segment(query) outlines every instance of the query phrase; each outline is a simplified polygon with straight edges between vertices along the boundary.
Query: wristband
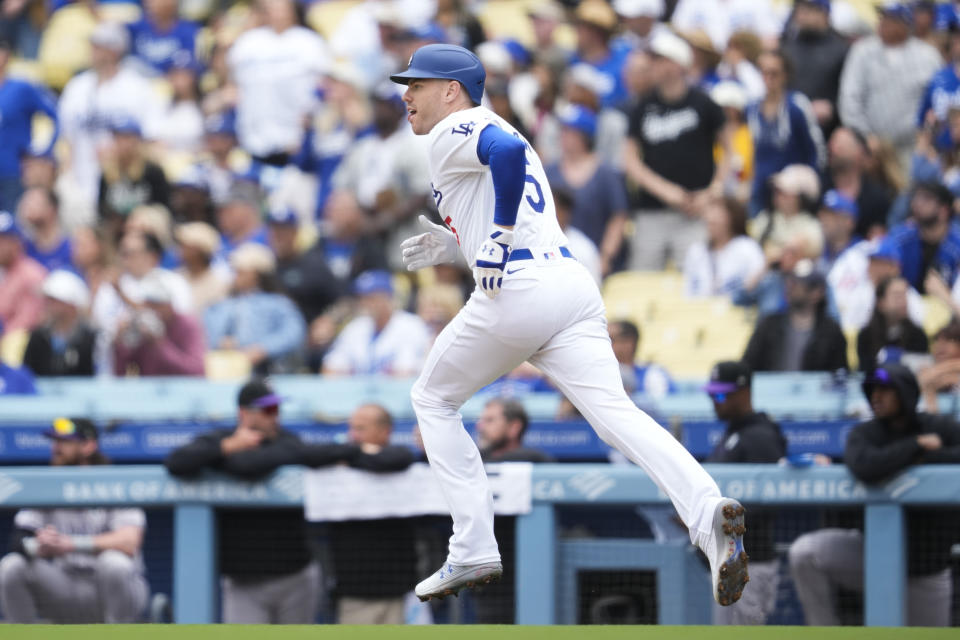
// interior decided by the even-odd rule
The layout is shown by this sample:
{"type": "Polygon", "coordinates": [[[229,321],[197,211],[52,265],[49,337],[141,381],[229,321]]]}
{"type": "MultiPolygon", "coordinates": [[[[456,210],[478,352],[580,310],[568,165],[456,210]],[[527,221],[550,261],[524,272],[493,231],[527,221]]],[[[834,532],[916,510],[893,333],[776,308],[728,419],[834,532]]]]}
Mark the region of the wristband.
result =
{"type": "Polygon", "coordinates": [[[90,535],[75,535],[70,537],[75,551],[85,553],[92,553],[96,551],[94,543],[94,536],[90,535]]]}

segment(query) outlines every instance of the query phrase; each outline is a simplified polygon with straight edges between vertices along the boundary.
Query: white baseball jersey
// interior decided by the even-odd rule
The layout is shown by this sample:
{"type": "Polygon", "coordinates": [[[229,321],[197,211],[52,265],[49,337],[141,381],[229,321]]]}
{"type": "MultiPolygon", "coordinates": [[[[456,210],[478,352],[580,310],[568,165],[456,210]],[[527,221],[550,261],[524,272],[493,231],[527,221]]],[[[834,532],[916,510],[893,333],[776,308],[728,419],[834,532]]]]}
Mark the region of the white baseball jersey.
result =
{"type": "Polygon", "coordinates": [[[497,126],[525,141],[527,148],[526,182],[514,229],[514,248],[553,247],[567,244],[567,240],[557,222],[554,202],[541,161],[528,142],[507,122],[484,106],[454,112],[439,122],[429,133],[429,164],[434,198],[442,219],[452,230],[468,263],[473,267],[478,249],[491,233],[495,206],[495,190],[489,167],[481,162],[478,155],[478,143],[481,131],[488,126],[497,126]]]}
{"type": "MultiPolygon", "coordinates": [[[[105,509],[101,508],[79,509],[58,508],[56,509],[22,509],[15,514],[14,523],[16,527],[34,531],[38,531],[47,526],[51,526],[64,535],[90,535],[95,536],[129,526],[146,528],[146,519],[144,511],[138,508],[121,508],[105,509]]],[[[79,552],[75,552],[53,559],[54,563],[64,566],[77,567],[91,567],[95,562],[95,555],[79,552]]],[[[139,553],[135,562],[141,563],[139,553]]]]}

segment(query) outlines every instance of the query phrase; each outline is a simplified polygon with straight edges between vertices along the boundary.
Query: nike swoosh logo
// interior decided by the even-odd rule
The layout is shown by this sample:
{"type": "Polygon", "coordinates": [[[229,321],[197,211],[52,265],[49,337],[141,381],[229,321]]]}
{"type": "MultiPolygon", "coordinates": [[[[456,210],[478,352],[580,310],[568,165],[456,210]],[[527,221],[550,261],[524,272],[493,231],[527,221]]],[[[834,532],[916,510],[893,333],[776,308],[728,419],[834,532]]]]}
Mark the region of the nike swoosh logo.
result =
{"type": "Polygon", "coordinates": [[[526,269],[526,267],[522,268],[520,268],[512,270],[507,270],[505,274],[510,275],[517,272],[522,271],[526,269]]]}

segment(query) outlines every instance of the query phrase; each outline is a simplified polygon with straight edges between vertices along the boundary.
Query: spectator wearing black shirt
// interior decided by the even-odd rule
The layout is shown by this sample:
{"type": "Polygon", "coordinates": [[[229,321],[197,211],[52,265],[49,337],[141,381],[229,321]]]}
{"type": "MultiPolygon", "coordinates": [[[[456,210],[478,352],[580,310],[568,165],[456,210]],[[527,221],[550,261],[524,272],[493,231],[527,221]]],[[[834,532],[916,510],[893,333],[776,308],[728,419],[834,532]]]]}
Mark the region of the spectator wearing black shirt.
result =
{"type": "Polygon", "coordinates": [[[686,74],[692,62],[692,51],[687,43],[671,33],[663,32],[654,37],[651,47],[655,88],[642,99],[630,116],[629,134],[624,153],[624,171],[641,190],[635,206],[638,210],[631,254],[630,269],[663,269],[669,259],[682,266],[688,246],[706,236],[699,213],[709,200],[722,194],[722,171],[718,171],[714,161],[714,145],[721,137],[724,116],[721,108],[699,89],[688,86],[686,74]]]}
{"type": "Polygon", "coordinates": [[[881,280],[876,288],[876,302],[870,322],[859,332],[857,340],[857,349],[860,371],[871,372],[876,368],[879,356],[883,350],[887,360],[897,361],[902,353],[926,353],[928,349],[928,340],[924,331],[910,320],[908,312],[908,297],[909,285],[903,277],[892,277],[881,280]]]}
{"type": "Polygon", "coordinates": [[[784,312],[772,314],[761,319],[749,341],[743,359],[755,371],[820,371],[831,372],[848,368],[846,355],[847,349],[846,339],[839,325],[826,312],[826,283],[823,275],[815,271],[812,260],[801,260],[786,278],[786,295],[789,308],[784,312]]]}
{"type": "Polygon", "coordinates": [[[92,376],[94,372],[93,353],[97,334],[86,321],[86,313],[90,299],[89,291],[83,280],[73,272],[57,270],[49,274],[44,281],[42,287],[45,303],[45,315],[43,323],[31,331],[22,363],[37,376],[92,376]]]}
{"type": "Polygon", "coordinates": [[[798,0],[794,5],[794,12],[781,40],[781,50],[792,65],[791,88],[804,94],[810,99],[814,114],[825,135],[829,135],[839,122],[837,111],[840,77],[849,47],[848,41],[830,26],[830,0],[798,0]]]}
{"type": "MultiPolygon", "coordinates": [[[[222,578],[222,618],[224,623],[307,624],[314,622],[321,591],[320,571],[308,548],[303,509],[223,509],[218,511],[218,562],[222,578]]],[[[283,465],[300,463],[317,466],[355,460],[360,451],[355,445],[305,445],[295,434],[282,428],[277,420],[281,399],[268,383],[253,379],[243,386],[238,395],[238,423],[235,429],[218,429],[200,435],[190,443],[172,451],[163,463],[172,475],[187,477],[195,476],[205,469],[218,470],[245,480],[261,479],[283,465]]]]}
{"type": "MultiPolygon", "coordinates": [[[[898,363],[887,363],[875,370],[863,384],[863,391],[872,406],[874,418],[855,426],[847,440],[843,459],[851,473],[863,483],[880,483],[916,464],[960,464],[960,425],[952,417],[915,412],[920,389],[911,371],[898,363]]],[[[815,531],[799,537],[792,545],[789,553],[791,573],[808,625],[838,625],[840,621],[835,605],[835,593],[838,587],[862,592],[864,583],[864,536],[862,530],[833,528],[815,531]]],[[[907,564],[906,623],[911,626],[949,626],[951,617],[951,546],[960,540],[960,514],[955,510],[925,510],[920,508],[907,513],[907,564]]]]}
{"type": "MultiPolygon", "coordinates": [[[[542,463],[553,462],[552,458],[543,452],[523,445],[523,438],[529,423],[529,418],[522,404],[512,399],[495,398],[487,402],[476,424],[477,437],[482,460],[486,463],[499,462],[525,462],[542,463]]],[[[473,594],[476,604],[477,622],[484,624],[515,624],[515,579],[510,578],[485,586],[483,590],[473,594]]],[[[516,517],[496,515],[494,521],[494,531],[501,555],[501,559],[508,576],[515,575],[516,558],[515,537],[516,517]]]]}
{"type": "MultiPolygon", "coordinates": [[[[728,463],[776,463],[786,455],[786,440],[778,424],[766,414],[755,412],[752,403],[752,371],[747,363],[728,361],[715,364],[705,390],[711,398],[717,418],[727,424],[724,434],[705,462],[728,463]]],[[[758,511],[753,505],[746,505],[750,512],[750,526],[744,535],[744,545],[750,556],[751,587],[745,590],[742,598],[730,607],[714,607],[714,619],[717,624],[764,624],[774,608],[779,581],[778,562],[774,548],[772,513],[758,511]]]]}
{"type": "Polygon", "coordinates": [[[338,299],[341,294],[340,284],[325,261],[322,251],[316,243],[301,253],[298,249],[297,243],[298,229],[298,219],[296,213],[291,209],[283,207],[271,210],[268,214],[268,239],[270,246],[277,258],[276,273],[281,289],[297,304],[308,325],[338,299]]]}
{"type": "MultiPolygon", "coordinates": [[[[338,622],[342,624],[402,624],[404,620],[404,597],[417,579],[417,559],[412,520],[408,518],[388,518],[384,519],[335,522],[330,524],[330,539],[336,587],[338,622]]],[[[392,417],[381,405],[367,404],[356,408],[350,417],[348,437],[353,446],[359,447],[361,454],[352,465],[373,472],[403,471],[414,462],[414,455],[407,447],[389,444],[393,423],[392,417]]]]}

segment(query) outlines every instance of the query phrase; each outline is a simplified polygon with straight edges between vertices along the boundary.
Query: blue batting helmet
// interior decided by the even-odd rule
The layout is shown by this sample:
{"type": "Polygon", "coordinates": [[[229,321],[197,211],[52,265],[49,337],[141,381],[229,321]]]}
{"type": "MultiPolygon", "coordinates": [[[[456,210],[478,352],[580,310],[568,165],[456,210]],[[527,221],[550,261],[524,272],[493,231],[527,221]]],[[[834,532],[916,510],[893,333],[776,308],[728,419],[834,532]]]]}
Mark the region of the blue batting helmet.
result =
{"type": "Polygon", "coordinates": [[[461,83],[474,103],[479,105],[482,97],[486,73],[478,57],[466,48],[448,44],[429,44],[417,49],[411,57],[406,71],[389,76],[391,80],[400,84],[407,84],[414,79],[431,79],[435,78],[455,80],[461,83]]]}

